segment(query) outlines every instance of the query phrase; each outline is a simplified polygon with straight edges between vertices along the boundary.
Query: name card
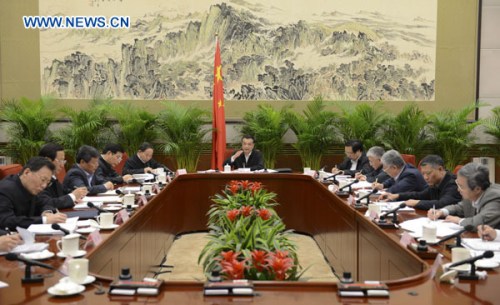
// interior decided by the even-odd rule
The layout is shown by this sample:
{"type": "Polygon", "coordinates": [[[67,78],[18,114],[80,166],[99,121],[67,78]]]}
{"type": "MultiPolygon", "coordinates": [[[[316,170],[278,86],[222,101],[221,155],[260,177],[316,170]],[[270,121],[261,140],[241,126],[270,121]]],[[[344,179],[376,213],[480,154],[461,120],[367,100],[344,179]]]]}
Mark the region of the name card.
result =
{"type": "MultiPolygon", "coordinates": [[[[405,230],[402,235],[400,240],[400,244],[406,247],[413,241],[413,237],[407,232],[405,230]]],[[[373,210],[372,212],[374,212],[373,210]]]]}
{"type": "Polygon", "coordinates": [[[178,176],[182,175],[187,174],[187,173],[186,169],[179,169],[176,171],[176,175],[178,176]]]}
{"type": "Polygon", "coordinates": [[[129,215],[127,211],[124,208],[117,213],[116,222],[116,224],[120,224],[124,223],[129,219],[129,215]]]}
{"type": "Polygon", "coordinates": [[[87,240],[83,248],[86,249],[89,247],[93,246],[97,246],[103,241],[102,236],[98,230],[95,230],[95,231],[89,234],[87,238],[87,240]]]}

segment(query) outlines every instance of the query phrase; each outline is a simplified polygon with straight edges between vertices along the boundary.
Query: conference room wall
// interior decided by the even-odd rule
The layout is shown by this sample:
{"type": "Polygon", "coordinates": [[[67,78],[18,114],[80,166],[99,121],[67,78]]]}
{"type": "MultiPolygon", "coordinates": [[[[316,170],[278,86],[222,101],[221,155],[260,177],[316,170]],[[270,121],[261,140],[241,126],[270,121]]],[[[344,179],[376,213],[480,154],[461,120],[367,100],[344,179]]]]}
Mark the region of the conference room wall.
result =
{"type": "MultiPolygon", "coordinates": [[[[419,106],[429,112],[444,109],[457,108],[476,100],[477,43],[478,37],[477,25],[480,0],[438,0],[437,48],[436,52],[436,100],[432,102],[418,102],[419,106]]],[[[40,77],[39,38],[37,30],[25,30],[22,24],[22,15],[38,15],[38,0],[26,0],[24,1],[0,1],[0,97],[4,99],[18,98],[23,96],[34,99],[39,98],[40,92],[40,77]]],[[[226,101],[226,115],[228,119],[240,119],[244,113],[255,108],[259,101],[226,101]]],[[[88,100],[59,100],[60,105],[69,105],[76,109],[83,108],[88,104],[88,100]]],[[[161,105],[155,102],[138,100],[137,103],[152,111],[157,111],[161,105]]],[[[208,96],[206,101],[198,102],[201,108],[211,109],[211,103],[208,96]]],[[[404,106],[405,102],[393,102],[392,111],[398,111],[404,106]]],[[[298,111],[304,108],[306,103],[299,101],[293,103],[298,111]]],[[[272,101],[274,105],[280,107],[285,103],[272,101]]],[[[181,101],[180,104],[188,104],[192,101],[181,101]]]]}

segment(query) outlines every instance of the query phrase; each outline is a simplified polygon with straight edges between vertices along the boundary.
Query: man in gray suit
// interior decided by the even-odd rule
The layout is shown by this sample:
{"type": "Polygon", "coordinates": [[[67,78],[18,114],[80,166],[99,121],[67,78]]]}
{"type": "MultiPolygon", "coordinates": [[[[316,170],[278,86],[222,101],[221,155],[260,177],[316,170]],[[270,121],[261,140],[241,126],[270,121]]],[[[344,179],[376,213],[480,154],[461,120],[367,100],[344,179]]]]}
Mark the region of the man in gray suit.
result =
{"type": "Polygon", "coordinates": [[[428,215],[430,219],[445,217],[445,221],[456,223],[463,227],[470,225],[476,227],[484,224],[500,230],[500,185],[495,184],[491,185],[489,178],[489,171],[487,167],[476,163],[469,163],[460,169],[457,176],[456,182],[459,191],[463,198],[462,201],[456,204],[446,206],[439,210],[434,211],[433,209],[429,210],[428,215]]]}

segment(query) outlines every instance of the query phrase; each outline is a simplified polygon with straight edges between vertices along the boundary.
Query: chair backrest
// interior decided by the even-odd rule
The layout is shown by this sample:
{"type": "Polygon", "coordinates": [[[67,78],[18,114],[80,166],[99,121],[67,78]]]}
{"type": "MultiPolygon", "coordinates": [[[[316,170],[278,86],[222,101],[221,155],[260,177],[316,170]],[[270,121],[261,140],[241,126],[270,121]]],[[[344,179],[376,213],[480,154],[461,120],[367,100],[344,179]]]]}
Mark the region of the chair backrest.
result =
{"type": "Polygon", "coordinates": [[[459,170],[464,166],[462,165],[458,165],[454,168],[453,173],[453,174],[457,175],[459,170]]]}
{"type": "Polygon", "coordinates": [[[1,165],[0,168],[0,179],[2,179],[7,176],[13,174],[17,174],[22,170],[23,166],[20,164],[10,164],[8,165],[1,165]]]}
{"type": "Polygon", "coordinates": [[[401,154],[401,155],[405,162],[414,165],[412,166],[416,166],[416,159],[415,155],[407,154],[401,154]]]}
{"type": "Polygon", "coordinates": [[[122,156],[122,159],[118,165],[114,168],[116,172],[120,175],[122,175],[123,168],[128,158],[128,156],[126,152],[124,152],[122,156]]]}
{"type": "Polygon", "coordinates": [[[66,173],[66,168],[63,166],[59,173],[58,173],[56,177],[59,181],[61,183],[63,183],[66,173]]]}

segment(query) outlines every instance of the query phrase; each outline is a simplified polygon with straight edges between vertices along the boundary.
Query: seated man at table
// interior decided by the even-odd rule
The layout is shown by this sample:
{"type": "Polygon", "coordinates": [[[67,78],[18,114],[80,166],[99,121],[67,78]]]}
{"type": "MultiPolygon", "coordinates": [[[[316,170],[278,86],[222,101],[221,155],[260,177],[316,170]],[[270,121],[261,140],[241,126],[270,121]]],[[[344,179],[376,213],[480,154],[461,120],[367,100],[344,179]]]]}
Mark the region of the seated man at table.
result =
{"type": "Polygon", "coordinates": [[[396,194],[387,193],[380,196],[379,200],[387,199],[394,201],[400,200],[405,202],[407,206],[415,207],[417,209],[428,210],[432,208],[442,208],[448,205],[458,203],[462,198],[458,191],[456,182],[455,181],[456,177],[445,169],[443,160],[440,156],[434,155],[428,155],[420,161],[420,170],[425,180],[429,186],[420,192],[407,192],[396,194]]]}
{"type": "Polygon", "coordinates": [[[369,161],[370,166],[372,169],[371,171],[365,174],[358,172],[355,174],[355,178],[362,181],[367,181],[372,183],[375,182],[382,183],[388,179],[390,179],[389,175],[383,171],[383,168],[381,160],[382,157],[385,152],[383,148],[378,146],[372,146],[367,152],[367,157],[369,161]]]}
{"type": "Polygon", "coordinates": [[[264,162],[263,158],[262,153],[254,148],[255,144],[255,140],[253,136],[249,135],[244,135],[241,140],[241,149],[237,151],[230,157],[224,161],[224,165],[230,165],[234,169],[244,168],[248,168],[252,171],[264,169],[264,162]]]}
{"type": "Polygon", "coordinates": [[[115,187],[111,181],[104,181],[95,176],[95,172],[99,165],[98,159],[100,155],[98,151],[93,147],[86,145],[80,147],[76,156],[76,163],[67,173],[63,182],[63,189],[68,193],[77,188],[86,187],[88,191],[88,195],[95,195],[99,193],[104,193],[108,190],[111,190],[115,187]]]}
{"type": "Polygon", "coordinates": [[[105,146],[99,159],[99,166],[96,171],[95,175],[99,180],[104,181],[110,181],[115,184],[123,184],[123,183],[133,179],[132,175],[127,174],[123,176],[119,175],[114,169],[121,161],[123,156],[124,150],[122,146],[118,144],[109,144],[105,146]]]}
{"type": "Polygon", "coordinates": [[[88,192],[86,187],[75,188],[71,193],[64,193],[62,185],[56,177],[59,172],[63,169],[66,162],[64,149],[61,145],[54,143],[48,143],[43,146],[39,152],[39,156],[49,159],[55,165],[55,171],[47,188],[37,195],[37,204],[44,205],[46,209],[50,209],[54,211],[58,209],[71,208],[74,206],[75,202],[79,202],[88,192]]]}
{"type": "Polygon", "coordinates": [[[345,143],[345,153],[346,157],[342,163],[333,167],[331,171],[334,174],[340,174],[349,175],[353,178],[357,172],[361,172],[361,174],[366,174],[372,171],[372,168],[369,163],[369,160],[365,154],[363,148],[363,143],[359,140],[350,140],[345,143]]]}
{"type": "Polygon", "coordinates": [[[390,150],[385,152],[381,159],[383,166],[383,170],[392,178],[380,183],[372,183],[372,188],[380,190],[386,188],[388,193],[399,193],[417,191],[421,191],[425,189],[427,185],[421,173],[415,168],[409,164],[406,164],[401,155],[395,150],[390,150]]]}
{"type": "Polygon", "coordinates": [[[468,163],[459,170],[456,181],[459,191],[462,196],[463,200],[456,204],[446,206],[438,210],[431,209],[428,213],[428,217],[433,220],[434,219],[445,217],[445,221],[456,223],[463,227],[470,225],[476,227],[480,225],[488,225],[496,229],[500,229],[500,185],[496,184],[491,184],[489,180],[489,171],[487,167],[483,165],[475,163],[468,163]]]}
{"type": "Polygon", "coordinates": [[[45,189],[50,182],[55,168],[53,163],[47,159],[42,157],[33,157],[27,163],[18,175],[11,175],[0,181],[0,228],[6,228],[11,231],[15,230],[17,226],[27,228],[32,224],[53,223],[61,223],[66,221],[66,215],[59,213],[53,214],[52,211],[45,211],[44,207],[35,203],[35,196],[45,189]]]}
{"type": "Polygon", "coordinates": [[[487,241],[496,241],[500,242],[500,230],[496,230],[493,228],[487,225],[479,225],[477,228],[479,237],[487,241]]]}
{"type": "Polygon", "coordinates": [[[155,169],[160,168],[164,168],[167,173],[172,171],[164,165],[158,162],[153,159],[154,148],[150,143],[144,142],[139,148],[137,154],[127,160],[124,166],[123,171],[123,175],[127,175],[150,173],[155,169]]]}
{"type": "Polygon", "coordinates": [[[0,229],[0,252],[9,252],[18,245],[22,244],[23,242],[19,234],[9,234],[9,232],[0,229]]]}

